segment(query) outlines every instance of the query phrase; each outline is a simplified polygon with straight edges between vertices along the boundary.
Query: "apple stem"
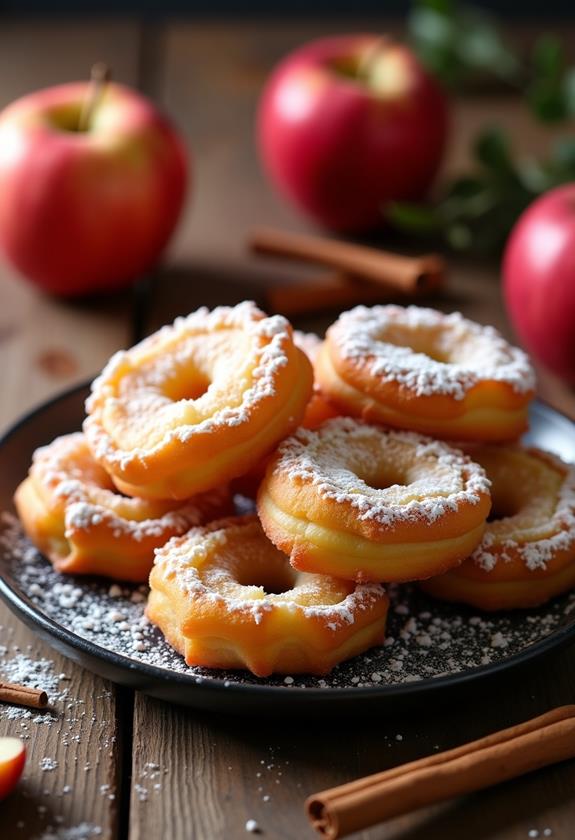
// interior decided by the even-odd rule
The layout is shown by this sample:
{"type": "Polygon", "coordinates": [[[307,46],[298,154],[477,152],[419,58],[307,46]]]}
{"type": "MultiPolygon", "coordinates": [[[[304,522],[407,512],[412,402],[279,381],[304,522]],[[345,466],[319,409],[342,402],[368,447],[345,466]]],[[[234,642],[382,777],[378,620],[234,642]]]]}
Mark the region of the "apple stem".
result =
{"type": "Polygon", "coordinates": [[[82,106],[77,127],[78,132],[84,132],[88,130],[94,111],[101,97],[105,87],[111,78],[111,69],[105,62],[97,62],[92,66],[90,74],[90,86],[85,100],[82,106]]]}
{"type": "Polygon", "coordinates": [[[358,64],[357,71],[357,77],[361,79],[370,79],[371,72],[378,59],[388,48],[392,41],[388,36],[381,36],[364,52],[358,64]]]}

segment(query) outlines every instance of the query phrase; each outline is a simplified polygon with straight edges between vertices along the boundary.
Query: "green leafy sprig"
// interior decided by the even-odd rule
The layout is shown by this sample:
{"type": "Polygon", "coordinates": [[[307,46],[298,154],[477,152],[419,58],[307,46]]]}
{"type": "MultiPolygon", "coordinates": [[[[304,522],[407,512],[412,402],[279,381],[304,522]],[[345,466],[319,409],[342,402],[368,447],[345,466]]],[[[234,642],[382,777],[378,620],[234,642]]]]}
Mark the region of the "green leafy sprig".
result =
{"type": "MultiPolygon", "coordinates": [[[[442,236],[452,249],[492,255],[501,250],[517,217],[540,194],[563,183],[575,180],[575,137],[566,137],[552,144],[548,158],[541,160],[517,160],[508,137],[499,127],[486,127],[473,142],[473,170],[448,182],[435,203],[429,205],[396,203],[390,208],[389,218],[396,227],[411,234],[442,236]]],[[[543,35],[537,39],[527,60],[523,60],[510,46],[491,17],[478,9],[449,0],[417,0],[409,19],[410,40],[423,62],[450,90],[462,90],[480,79],[491,78],[520,92],[526,105],[539,122],[557,123],[575,117],[575,68],[569,66],[563,45],[555,36],[543,35]]]]}

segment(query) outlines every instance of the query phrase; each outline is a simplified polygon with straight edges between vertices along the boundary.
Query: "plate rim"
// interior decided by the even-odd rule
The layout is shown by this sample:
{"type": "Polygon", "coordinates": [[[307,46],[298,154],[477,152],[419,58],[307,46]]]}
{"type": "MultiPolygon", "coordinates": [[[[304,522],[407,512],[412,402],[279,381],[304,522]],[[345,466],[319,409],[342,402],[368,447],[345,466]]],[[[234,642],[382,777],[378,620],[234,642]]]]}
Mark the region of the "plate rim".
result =
{"type": "MultiPolygon", "coordinates": [[[[402,683],[356,687],[279,685],[229,682],[215,677],[179,672],[137,660],[103,647],[73,632],[40,610],[23,590],[11,583],[0,570],[0,596],[13,613],[31,627],[40,629],[49,642],[55,640],[83,655],[87,655],[119,671],[142,676],[143,683],[140,689],[145,693],[151,693],[148,682],[180,686],[198,693],[234,693],[236,697],[254,699],[265,696],[296,697],[298,701],[348,701],[353,699],[388,700],[399,697],[409,697],[461,686],[498,675],[523,665],[527,665],[551,652],[557,652],[575,641],[575,621],[554,630],[547,636],[506,658],[484,665],[479,665],[464,671],[402,683]]],[[[64,400],[90,388],[92,378],[71,386],[25,412],[0,437],[0,458],[5,445],[23,428],[44,412],[64,400]]],[[[544,400],[537,398],[532,402],[532,408],[552,413],[575,433],[575,420],[552,406],[544,400]]]]}

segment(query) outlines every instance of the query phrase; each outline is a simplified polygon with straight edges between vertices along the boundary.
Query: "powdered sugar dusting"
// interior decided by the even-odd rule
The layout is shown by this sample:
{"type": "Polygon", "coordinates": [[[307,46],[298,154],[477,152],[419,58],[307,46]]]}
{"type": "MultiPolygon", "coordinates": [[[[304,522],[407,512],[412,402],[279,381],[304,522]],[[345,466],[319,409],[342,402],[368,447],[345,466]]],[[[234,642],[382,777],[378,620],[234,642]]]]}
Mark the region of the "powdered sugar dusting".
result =
{"type": "Polygon", "coordinates": [[[0,652],[2,659],[0,666],[0,677],[10,683],[28,686],[46,691],[49,699],[50,708],[41,712],[19,706],[0,705],[0,716],[8,719],[21,721],[26,728],[20,737],[28,738],[28,722],[32,720],[35,724],[44,725],[51,725],[58,720],[56,713],[52,710],[55,706],[71,700],[68,686],[62,682],[61,675],[56,674],[52,661],[45,658],[33,658],[19,650],[12,649],[7,645],[0,645],[0,652]]]}
{"type": "MultiPolygon", "coordinates": [[[[541,458],[564,476],[554,510],[551,516],[544,515],[532,519],[521,514],[507,517],[492,524],[488,523],[482,542],[473,553],[472,558],[476,565],[487,571],[492,571],[499,562],[508,562],[512,556],[519,556],[530,571],[547,568],[548,564],[556,554],[566,551],[572,551],[575,558],[575,465],[569,465],[556,456],[533,449],[526,451],[536,458],[541,458]],[[539,536],[541,529],[545,532],[545,536],[539,536]]],[[[538,499],[525,499],[533,508],[537,506],[538,499]]]]}
{"type": "Polygon", "coordinates": [[[195,436],[248,423],[261,404],[275,395],[278,374],[288,363],[288,348],[292,344],[291,327],[282,315],[267,317],[251,302],[244,302],[234,307],[218,307],[212,311],[203,308],[163,328],[131,349],[114,355],[92,386],[92,393],[86,404],[89,415],[83,426],[96,459],[123,470],[133,463],[143,463],[174,441],[185,443],[195,436]],[[178,372],[195,366],[208,381],[207,391],[196,399],[169,398],[170,384],[175,381],[178,372]],[[243,337],[241,346],[227,346],[225,337],[228,330],[238,330],[243,337]],[[207,336],[215,342],[211,353],[204,352],[207,336]]]}
{"type": "Polygon", "coordinates": [[[528,393],[535,388],[535,375],[527,355],[519,349],[512,346],[492,327],[479,325],[465,318],[459,313],[444,314],[435,310],[413,306],[405,308],[393,305],[368,307],[360,306],[342,314],[327,332],[327,337],[341,357],[367,369],[371,376],[401,384],[418,396],[444,394],[460,400],[482,380],[492,380],[508,384],[517,393],[528,393]]]}
{"type": "MultiPolygon", "coordinates": [[[[149,501],[121,496],[115,489],[108,475],[92,458],[83,434],[76,433],[56,438],[52,443],[35,451],[29,479],[36,486],[37,504],[45,506],[43,513],[49,514],[55,529],[58,522],[60,530],[68,542],[61,541],[61,552],[74,551],[76,534],[100,526],[106,529],[114,551],[118,551],[117,540],[129,541],[134,545],[149,541],[159,546],[173,535],[183,533],[191,527],[222,515],[228,507],[231,499],[228,489],[224,487],[203,493],[185,502],[161,501],[149,501]]],[[[150,547],[150,566],[152,560],[150,547]]]]}
{"type": "Polygon", "coordinates": [[[101,837],[103,832],[101,827],[85,822],[69,827],[50,827],[35,840],[90,840],[93,838],[101,837]]]}
{"type": "Polygon", "coordinates": [[[268,561],[275,564],[276,557],[289,568],[288,559],[271,546],[263,535],[256,516],[246,516],[232,523],[228,520],[191,530],[183,537],[173,539],[156,551],[155,563],[167,580],[171,580],[185,595],[224,606],[229,614],[252,619],[256,625],[261,622],[263,613],[280,610],[298,613],[304,618],[321,617],[333,632],[342,626],[354,624],[358,612],[366,609],[384,596],[384,588],[377,583],[359,584],[347,595],[346,585],[325,577],[311,574],[296,573],[293,588],[281,593],[268,593],[260,586],[243,586],[238,583],[235,570],[225,561],[225,547],[234,539],[236,552],[239,546],[253,547],[247,540],[258,536],[269,549],[268,561]],[[213,552],[217,555],[217,562],[210,564],[209,559],[213,552]],[[339,600],[332,600],[335,593],[339,600]],[[326,592],[330,597],[326,602],[326,592]]]}
{"type": "Polygon", "coordinates": [[[456,511],[464,504],[478,504],[482,495],[488,493],[490,485],[483,469],[462,453],[446,444],[412,432],[386,430],[349,418],[336,418],[326,422],[317,430],[300,429],[280,445],[274,472],[292,483],[311,484],[321,498],[330,499],[355,509],[360,520],[372,520],[391,528],[399,522],[412,521],[435,522],[450,511],[456,511]],[[379,489],[368,482],[377,478],[378,473],[392,475],[390,486],[379,489]]]}
{"type": "MultiPolygon", "coordinates": [[[[144,616],[145,587],[113,584],[84,578],[62,584],[62,579],[24,537],[16,520],[11,517],[5,521],[1,540],[3,573],[30,597],[36,608],[76,634],[100,647],[123,655],[136,666],[141,663],[186,675],[193,683],[215,678],[223,688],[231,690],[238,684],[278,686],[287,691],[297,688],[332,689],[405,684],[465,671],[502,660],[529,647],[575,620],[575,593],[562,596],[544,607],[510,614],[478,615],[471,610],[432,600],[412,586],[386,587],[392,603],[388,620],[386,641],[383,645],[338,666],[326,678],[295,676],[287,683],[282,676],[261,679],[240,671],[216,671],[188,666],[144,616]],[[121,615],[121,620],[109,621],[110,611],[121,615]],[[372,680],[373,673],[380,675],[379,681],[372,680]]],[[[35,681],[49,692],[59,691],[59,684],[52,686],[43,670],[35,681]]],[[[22,709],[17,713],[44,720],[45,716],[22,709]]],[[[4,675],[23,682],[21,670],[4,675]]]]}

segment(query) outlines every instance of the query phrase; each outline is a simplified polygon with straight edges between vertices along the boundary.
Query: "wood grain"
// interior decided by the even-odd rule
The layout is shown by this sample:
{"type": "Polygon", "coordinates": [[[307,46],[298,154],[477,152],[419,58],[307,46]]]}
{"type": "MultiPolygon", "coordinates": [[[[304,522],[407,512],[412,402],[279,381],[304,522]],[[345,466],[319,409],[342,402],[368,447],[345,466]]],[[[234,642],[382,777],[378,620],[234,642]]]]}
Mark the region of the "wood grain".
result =
{"type": "MultiPolygon", "coordinates": [[[[136,700],[133,778],[146,792],[132,796],[130,840],[159,835],[169,825],[174,837],[243,839],[246,820],[255,819],[266,838],[298,840],[314,836],[304,816],[303,803],[309,793],[457,745],[535,715],[553,705],[571,701],[575,693],[575,663],[565,656],[507,684],[494,683],[485,691],[446,696],[444,702],[427,702],[424,716],[420,706],[401,711],[386,706],[380,717],[365,718],[359,705],[357,718],[316,721],[213,716],[180,710],[142,696],[136,700]],[[157,766],[157,781],[149,777],[149,765],[157,766]]],[[[532,829],[552,828],[554,838],[568,839],[567,827],[575,815],[569,792],[575,782],[575,762],[569,762],[481,793],[408,815],[359,835],[366,840],[433,840],[437,838],[479,840],[524,840],[532,829]]]]}
{"type": "MultiPolygon", "coordinates": [[[[0,735],[14,735],[27,738],[28,757],[24,780],[13,796],[1,805],[1,837],[26,839],[39,837],[51,826],[56,830],[84,825],[86,838],[92,829],[100,829],[103,840],[118,837],[122,748],[118,692],[111,684],[90,674],[54,652],[19,623],[4,605],[0,605],[0,672],[13,657],[22,654],[32,661],[47,660],[53,673],[65,675],[57,687],[70,693],[66,700],[59,700],[50,712],[30,718],[13,718],[13,707],[0,707],[0,735]],[[33,722],[53,718],[52,723],[33,722]]],[[[0,356],[2,360],[2,399],[0,403],[0,426],[2,430],[25,410],[70,385],[95,373],[113,351],[129,342],[130,294],[116,299],[71,303],[50,299],[29,286],[4,265],[0,271],[0,356]]],[[[104,59],[114,67],[116,78],[132,83],[137,79],[140,34],[136,26],[122,23],[62,24],[3,23],[0,33],[0,107],[20,95],[43,86],[85,77],[93,60],[104,59]]]]}
{"type": "Polygon", "coordinates": [[[23,780],[15,792],[1,805],[2,836],[8,838],[36,838],[50,828],[76,827],[84,824],[101,830],[101,838],[117,838],[118,814],[120,803],[120,778],[122,745],[116,691],[110,683],[90,674],[50,649],[12,617],[3,604],[0,608],[0,634],[1,644],[0,673],[15,659],[23,656],[32,663],[48,663],[51,674],[63,677],[57,681],[57,695],[66,692],[66,698],[52,700],[45,712],[22,712],[22,718],[14,706],[0,705],[0,736],[9,735],[25,739],[28,755],[23,780]]]}

